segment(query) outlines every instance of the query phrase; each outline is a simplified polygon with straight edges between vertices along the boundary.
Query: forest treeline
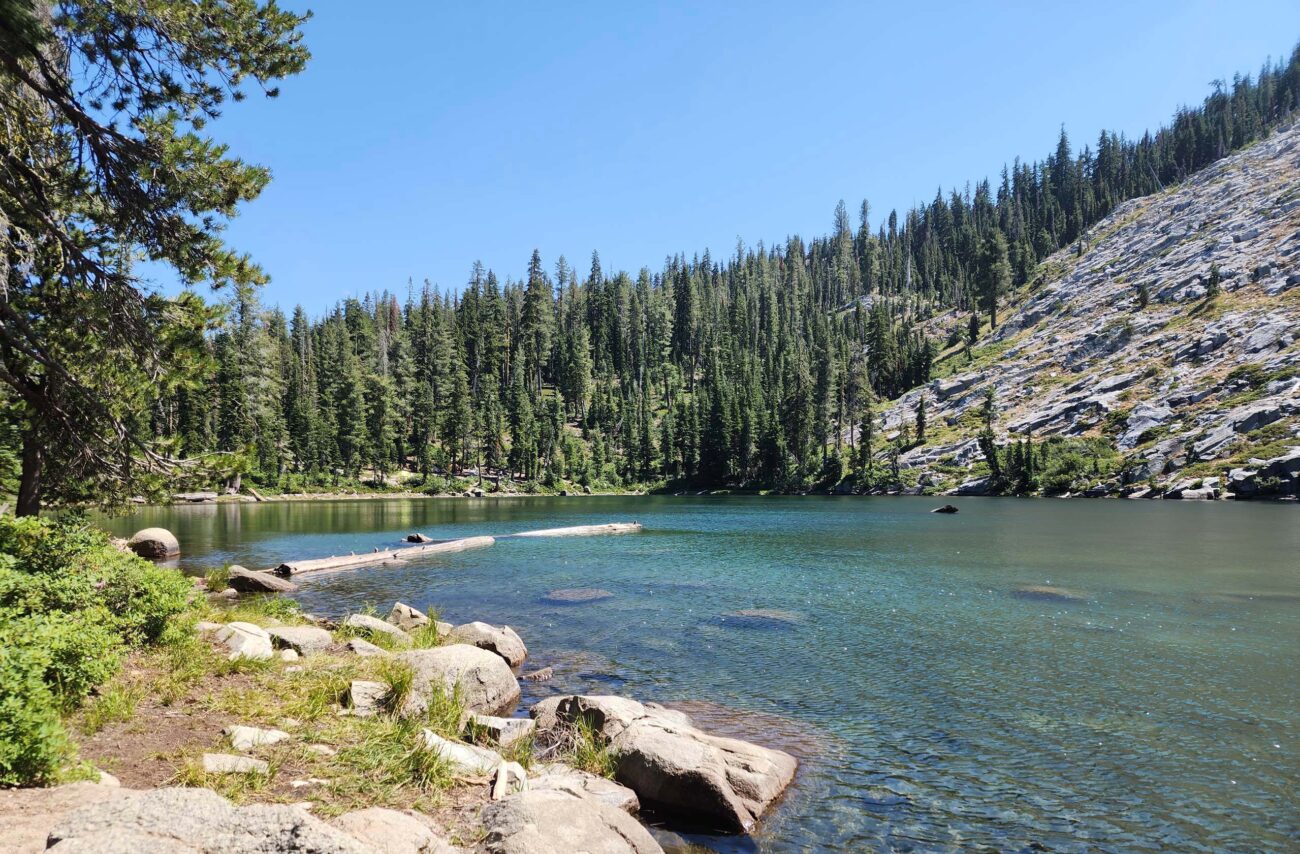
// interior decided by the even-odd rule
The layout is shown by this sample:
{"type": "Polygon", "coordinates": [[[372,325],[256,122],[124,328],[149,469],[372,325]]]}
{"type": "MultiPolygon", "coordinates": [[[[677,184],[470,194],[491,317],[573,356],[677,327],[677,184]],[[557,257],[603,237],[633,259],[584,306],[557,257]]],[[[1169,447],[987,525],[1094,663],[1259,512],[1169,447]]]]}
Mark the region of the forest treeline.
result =
{"type": "Polygon", "coordinates": [[[798,489],[851,477],[888,477],[888,468],[868,464],[884,447],[871,407],[929,380],[936,353],[995,322],[998,301],[1033,278],[1040,259],[1070,244],[1123,201],[1161,189],[1259,137],[1292,114],[1300,100],[1299,47],[1289,61],[1215,87],[1200,107],[1179,109],[1170,125],[1134,141],[1109,132],[1075,152],[1063,128],[1056,149],[1041,161],[1006,166],[998,180],[936,195],[932,203],[875,220],[865,200],[853,219],[841,201],[830,234],[808,241],[793,236],[780,246],[737,247],[729,256],[677,256],[635,273],[606,271],[595,253],[581,272],[560,256],[550,268],[534,250],[524,280],[504,280],[476,263],[462,291],[448,296],[430,285],[346,300],[322,318],[260,307],[248,293],[234,304],[224,325],[204,343],[211,357],[190,382],[156,401],[143,427],[187,457],[220,450],[242,455],[240,465],[261,484],[290,488],[382,477],[404,469],[428,477],[479,470],[552,485],[564,480],[607,486],[660,481],[798,489]],[[952,308],[964,318],[941,342],[918,333],[917,323],[952,308]]]}

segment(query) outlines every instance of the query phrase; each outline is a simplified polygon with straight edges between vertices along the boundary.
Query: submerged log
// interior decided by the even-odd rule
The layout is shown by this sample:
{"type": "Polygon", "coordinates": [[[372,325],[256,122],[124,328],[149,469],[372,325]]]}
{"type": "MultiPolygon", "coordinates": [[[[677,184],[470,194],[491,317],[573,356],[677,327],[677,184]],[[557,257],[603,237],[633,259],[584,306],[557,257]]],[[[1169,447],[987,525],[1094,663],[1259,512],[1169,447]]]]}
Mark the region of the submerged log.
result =
{"type": "Polygon", "coordinates": [[[610,534],[637,533],[643,531],[643,526],[637,522],[630,523],[612,523],[536,530],[517,533],[515,537],[549,537],[572,536],[586,536],[610,534]]]}
{"type": "Polygon", "coordinates": [[[363,553],[287,562],[282,563],[273,570],[277,574],[287,576],[311,572],[372,566],[395,561],[411,560],[437,554],[452,553],[474,548],[487,547],[496,542],[491,536],[478,536],[416,546],[363,553]]]}

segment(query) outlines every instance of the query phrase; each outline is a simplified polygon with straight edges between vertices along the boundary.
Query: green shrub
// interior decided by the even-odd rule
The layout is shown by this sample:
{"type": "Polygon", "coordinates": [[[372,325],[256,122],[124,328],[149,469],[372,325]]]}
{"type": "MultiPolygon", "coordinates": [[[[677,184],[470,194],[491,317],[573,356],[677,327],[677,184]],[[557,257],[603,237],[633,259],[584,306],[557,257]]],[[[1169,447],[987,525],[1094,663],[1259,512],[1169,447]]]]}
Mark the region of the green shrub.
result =
{"type": "Polygon", "coordinates": [[[68,752],[67,738],[60,719],[57,702],[45,680],[46,662],[32,647],[0,645],[0,786],[44,784],[54,780],[68,752]]]}
{"type": "Polygon", "coordinates": [[[119,666],[122,641],[111,629],[111,616],[101,607],[71,613],[29,614],[7,619],[0,614],[0,647],[24,650],[31,660],[43,664],[43,678],[62,708],[72,708],[95,687],[110,678],[119,666]]]}
{"type": "Polygon", "coordinates": [[[59,715],[76,707],[94,688],[114,676],[127,646],[154,642],[165,632],[171,618],[185,610],[192,586],[182,574],[112,548],[104,534],[78,522],[57,522],[45,519],[0,517],[0,784],[41,784],[56,780],[70,750],[59,715]]]}
{"type": "Polygon", "coordinates": [[[109,623],[130,644],[156,640],[167,624],[168,619],[184,610],[192,588],[187,579],[176,570],[158,566],[109,546],[104,535],[79,524],[59,524],[32,518],[15,519],[0,517],[0,608],[29,613],[72,612],[101,606],[110,612],[109,623]]]}

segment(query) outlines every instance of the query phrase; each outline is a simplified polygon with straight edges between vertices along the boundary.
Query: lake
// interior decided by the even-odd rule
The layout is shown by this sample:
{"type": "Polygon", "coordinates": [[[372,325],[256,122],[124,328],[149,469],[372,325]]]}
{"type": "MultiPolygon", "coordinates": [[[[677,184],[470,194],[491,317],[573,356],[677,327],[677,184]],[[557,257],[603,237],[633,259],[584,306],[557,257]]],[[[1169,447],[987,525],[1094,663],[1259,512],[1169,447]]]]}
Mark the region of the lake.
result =
{"type": "Polygon", "coordinates": [[[888,497],[598,497],[374,500],[146,508],[103,524],[123,536],[148,525],[166,526],[180,538],[187,570],[232,562],[259,569],[287,560],[390,547],[412,530],[438,538],[610,521],[641,521],[645,533],[605,537],[505,539],[488,548],[405,565],[304,576],[298,598],[308,611],[337,616],[371,603],[386,612],[394,600],[436,609],[453,623],[477,619],[514,626],[528,643],[534,666],[554,665],[554,681],[525,685],[525,703],[550,693],[618,693],[644,700],[691,701],[700,720],[799,754],[804,763],[794,789],[752,839],[691,838],[719,851],[871,850],[1294,851],[1300,834],[1296,718],[1300,689],[1300,508],[1293,505],[1029,499],[954,499],[959,515],[930,514],[936,499],[888,497]],[[551,603],[549,590],[600,587],[614,596],[585,604],[551,603]]]}

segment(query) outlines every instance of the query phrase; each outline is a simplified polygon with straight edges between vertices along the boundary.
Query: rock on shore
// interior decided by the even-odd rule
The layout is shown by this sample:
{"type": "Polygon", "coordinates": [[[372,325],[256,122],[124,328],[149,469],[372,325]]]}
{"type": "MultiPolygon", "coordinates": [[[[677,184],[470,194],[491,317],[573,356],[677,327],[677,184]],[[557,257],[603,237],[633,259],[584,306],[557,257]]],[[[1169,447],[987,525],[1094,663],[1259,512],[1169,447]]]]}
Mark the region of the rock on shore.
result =
{"type": "Polygon", "coordinates": [[[522,792],[484,808],[483,819],[485,830],[484,848],[491,854],[568,854],[662,854],[662,848],[639,822],[626,813],[599,800],[556,789],[522,792]]]}
{"type": "Polygon", "coordinates": [[[518,682],[503,658],[492,652],[465,644],[452,644],[447,646],[402,652],[396,657],[411,666],[414,676],[411,689],[400,711],[405,715],[419,714],[426,709],[435,689],[450,692],[459,688],[461,698],[468,711],[497,716],[514,708],[522,694],[518,682]]]}
{"type": "Polygon", "coordinates": [[[466,644],[496,653],[511,667],[519,667],[527,657],[527,649],[521,638],[508,626],[497,627],[484,622],[476,621],[454,627],[448,638],[451,643],[466,644]]]}
{"type": "Polygon", "coordinates": [[[180,544],[174,534],[163,528],[156,527],[143,529],[135,533],[127,542],[128,547],[139,556],[153,560],[163,560],[180,555],[180,544]]]}
{"type": "Polygon", "coordinates": [[[748,832],[793,780],[798,761],[789,754],[734,739],[712,736],[694,727],[685,713],[614,696],[570,696],[550,699],[536,706],[533,713],[542,734],[584,719],[617,758],[615,780],[633,790],[644,804],[652,805],[671,816],[705,822],[725,832],[748,832]]]}

